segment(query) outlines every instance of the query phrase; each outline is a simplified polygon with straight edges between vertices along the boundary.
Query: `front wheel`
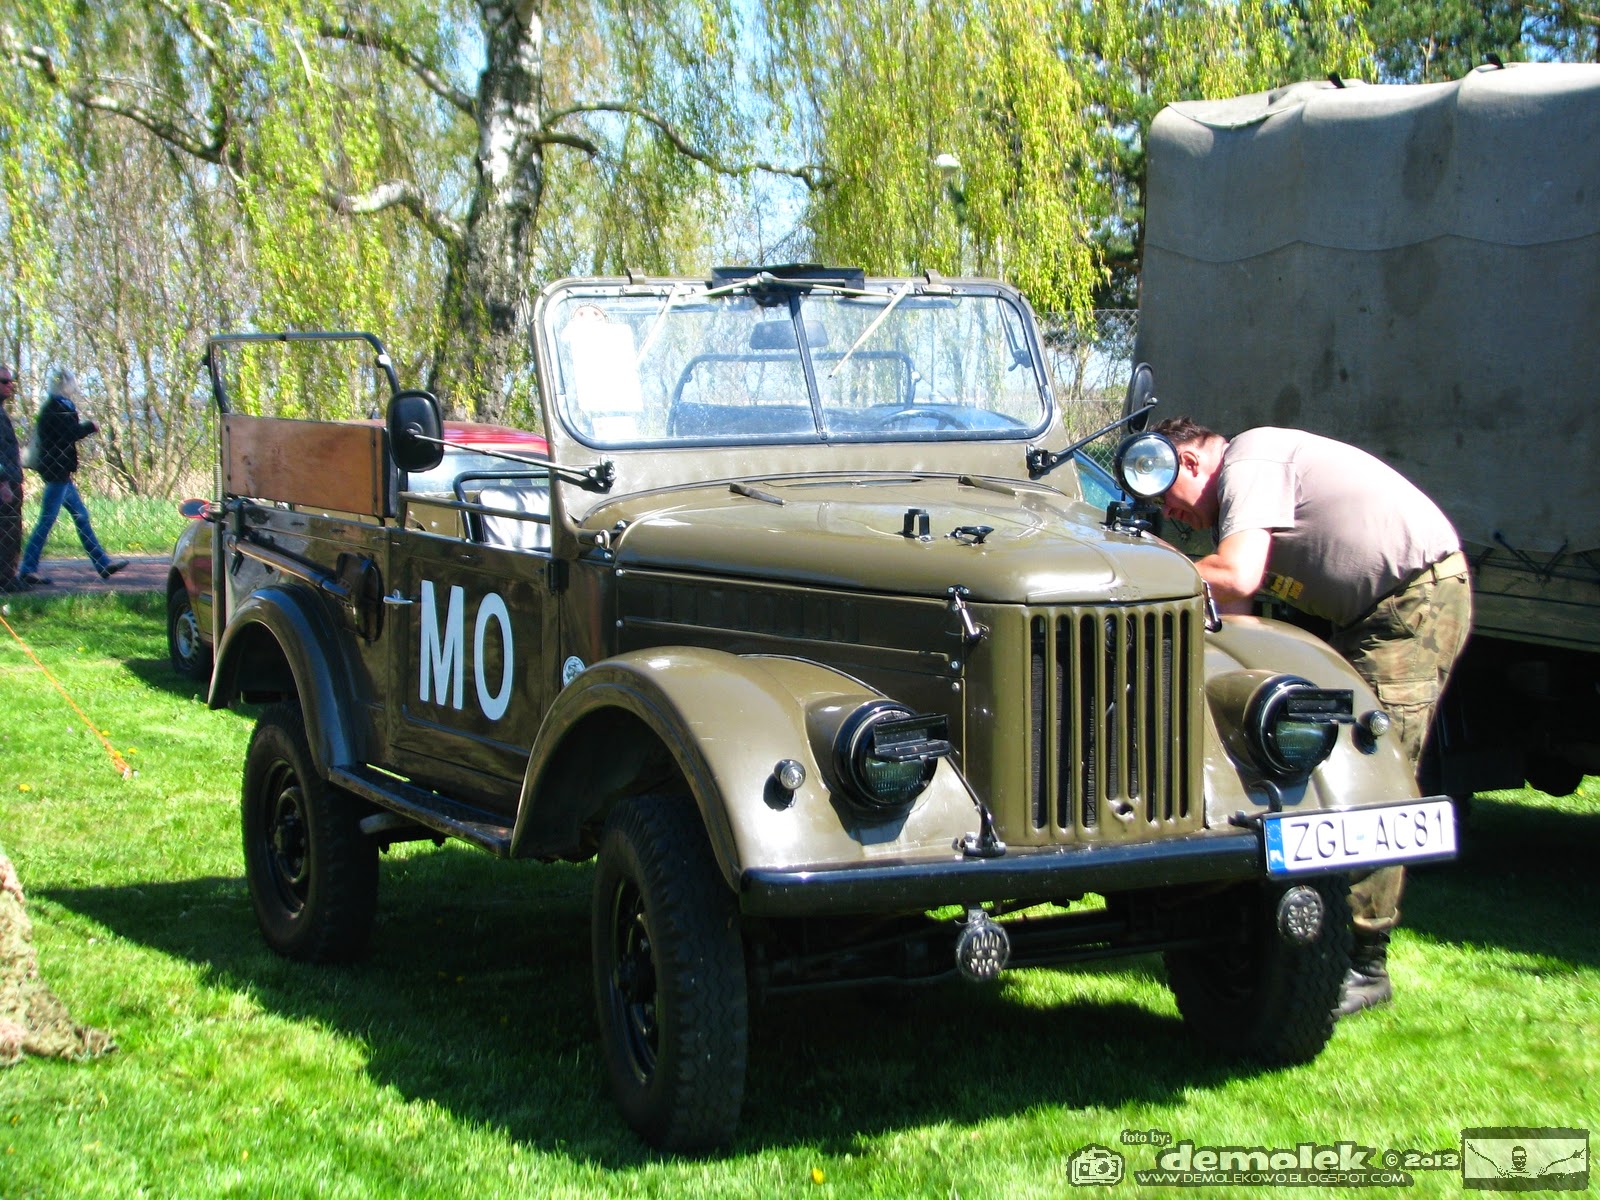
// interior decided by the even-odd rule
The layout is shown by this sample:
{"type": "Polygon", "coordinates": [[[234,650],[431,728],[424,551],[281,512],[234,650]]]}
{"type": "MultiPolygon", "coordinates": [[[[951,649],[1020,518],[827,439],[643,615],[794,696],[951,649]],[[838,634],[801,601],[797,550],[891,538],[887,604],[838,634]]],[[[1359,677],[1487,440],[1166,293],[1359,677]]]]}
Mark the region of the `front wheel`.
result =
{"type": "Polygon", "coordinates": [[[316,770],[299,706],[282,702],[262,711],[246,753],[241,803],[246,877],[258,921],[269,946],[286,957],[313,962],[347,961],[358,956],[366,947],[375,915],[378,869],[377,845],[358,826],[366,809],[356,798],[329,784],[316,770]]]}
{"type": "Polygon", "coordinates": [[[612,1090],[625,1119],[644,1140],[663,1149],[692,1152],[715,1148],[730,1140],[739,1122],[747,1059],[748,998],[743,947],[736,902],[719,871],[694,803],[685,796],[624,800],[610,817],[598,853],[592,912],[593,972],[601,1036],[612,1090]]]}
{"type": "Polygon", "coordinates": [[[1185,1023],[1201,1039],[1229,1053],[1280,1066],[1314,1060],[1332,1035],[1341,985],[1349,968],[1353,936],[1345,877],[1328,877],[1304,882],[1321,901],[1323,916],[1317,934],[1306,943],[1293,942],[1280,931],[1279,903],[1288,888],[1273,884],[1234,888],[1211,901],[1209,917],[1233,931],[1224,943],[1197,949],[1167,951],[1165,958],[1170,985],[1185,1023]]]}

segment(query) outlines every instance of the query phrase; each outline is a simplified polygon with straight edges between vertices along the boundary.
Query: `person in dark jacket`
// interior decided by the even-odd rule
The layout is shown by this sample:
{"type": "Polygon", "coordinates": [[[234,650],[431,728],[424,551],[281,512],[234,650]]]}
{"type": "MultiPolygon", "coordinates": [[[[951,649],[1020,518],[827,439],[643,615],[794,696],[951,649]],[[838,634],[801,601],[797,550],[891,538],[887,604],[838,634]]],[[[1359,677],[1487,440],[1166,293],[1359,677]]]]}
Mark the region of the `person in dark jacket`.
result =
{"type": "Polygon", "coordinates": [[[17,578],[18,560],[22,545],[23,476],[20,451],[14,427],[8,410],[16,387],[15,376],[10,366],[0,363],[0,593],[16,592],[26,588],[17,578]]]}
{"type": "Polygon", "coordinates": [[[40,513],[24,552],[19,573],[20,582],[28,586],[43,586],[51,582],[37,574],[40,559],[51,530],[63,506],[72,516],[81,543],[102,580],[127,567],[127,560],[111,560],[95,536],[86,507],[72,478],[78,467],[77,443],[98,431],[96,423],[81,419],[76,406],[78,390],[74,375],[62,367],[51,375],[46,399],[37,416],[38,472],[44,482],[40,513]]]}

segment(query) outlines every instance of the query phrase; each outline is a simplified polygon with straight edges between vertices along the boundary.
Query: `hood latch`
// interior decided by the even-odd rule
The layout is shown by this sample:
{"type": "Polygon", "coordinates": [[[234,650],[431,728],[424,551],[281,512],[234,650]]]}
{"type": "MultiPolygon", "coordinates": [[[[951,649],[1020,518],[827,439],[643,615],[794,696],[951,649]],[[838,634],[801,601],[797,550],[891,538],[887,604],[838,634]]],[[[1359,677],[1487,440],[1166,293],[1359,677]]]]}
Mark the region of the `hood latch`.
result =
{"type": "Polygon", "coordinates": [[[961,636],[964,646],[971,647],[982,641],[989,634],[989,629],[986,625],[976,622],[965,602],[966,598],[970,595],[969,589],[961,585],[953,585],[946,589],[950,611],[955,614],[961,625],[961,636]]]}

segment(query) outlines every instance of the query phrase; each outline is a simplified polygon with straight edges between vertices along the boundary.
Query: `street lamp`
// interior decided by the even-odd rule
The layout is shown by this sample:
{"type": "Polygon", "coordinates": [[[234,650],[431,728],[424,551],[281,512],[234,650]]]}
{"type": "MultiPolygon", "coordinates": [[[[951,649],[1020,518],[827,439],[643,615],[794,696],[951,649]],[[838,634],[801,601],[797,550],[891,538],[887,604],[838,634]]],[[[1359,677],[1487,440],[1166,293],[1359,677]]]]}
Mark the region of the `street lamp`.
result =
{"type": "Polygon", "coordinates": [[[933,164],[942,179],[942,191],[950,200],[957,229],[957,274],[963,267],[966,198],[958,183],[962,167],[960,160],[954,153],[944,152],[934,157],[933,164]]]}

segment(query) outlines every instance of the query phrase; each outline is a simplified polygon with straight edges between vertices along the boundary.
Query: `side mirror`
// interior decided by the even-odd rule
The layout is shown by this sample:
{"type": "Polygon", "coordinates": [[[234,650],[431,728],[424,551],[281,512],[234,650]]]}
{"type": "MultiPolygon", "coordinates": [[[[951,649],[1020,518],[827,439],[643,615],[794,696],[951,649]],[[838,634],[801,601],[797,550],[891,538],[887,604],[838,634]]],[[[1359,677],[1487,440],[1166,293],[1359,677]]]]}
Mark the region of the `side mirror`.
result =
{"type": "Polygon", "coordinates": [[[1147,363],[1140,363],[1135,367],[1129,383],[1121,415],[1128,418],[1127,427],[1130,432],[1143,432],[1150,419],[1155,403],[1153,370],[1147,363]]]}
{"type": "Polygon", "coordinates": [[[438,401],[431,393],[419,390],[407,390],[396,393],[388,403],[386,424],[392,456],[397,466],[407,472],[427,471],[439,465],[443,458],[444,448],[440,441],[443,436],[443,423],[438,401]]]}

